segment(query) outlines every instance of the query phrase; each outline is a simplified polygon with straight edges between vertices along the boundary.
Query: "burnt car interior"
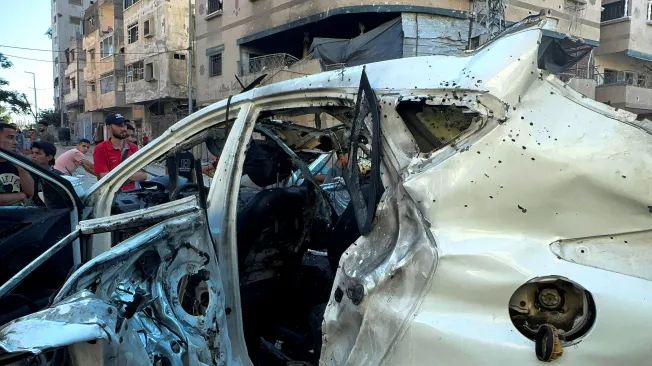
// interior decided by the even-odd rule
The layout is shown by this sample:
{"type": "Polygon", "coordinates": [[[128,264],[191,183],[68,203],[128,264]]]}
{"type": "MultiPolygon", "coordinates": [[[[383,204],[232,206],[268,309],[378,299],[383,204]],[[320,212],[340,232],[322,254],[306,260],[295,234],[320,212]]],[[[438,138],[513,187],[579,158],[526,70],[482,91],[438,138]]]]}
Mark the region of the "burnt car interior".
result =
{"type": "MultiPolygon", "coordinates": [[[[250,357],[255,365],[285,365],[291,361],[317,364],[321,347],[321,326],[323,315],[332,287],[340,256],[361,234],[369,230],[375,209],[381,195],[379,143],[379,132],[378,110],[374,95],[364,77],[356,109],[328,110],[329,115],[337,118],[346,129],[346,140],[335,138],[335,144],[346,145],[349,150],[349,164],[343,171],[346,187],[351,199],[343,213],[338,215],[326,191],[311,176],[303,185],[262,190],[249,199],[237,213],[237,233],[241,304],[245,337],[250,357]],[[371,159],[371,170],[362,169],[359,160],[364,160],[363,155],[371,159]],[[370,134],[365,126],[365,120],[373,126],[370,134]]],[[[278,138],[279,133],[267,125],[259,123],[254,130],[277,144],[289,159],[303,171],[307,168],[305,162],[278,138]]],[[[280,164],[270,173],[282,176],[291,172],[284,169],[285,165],[280,164]]],[[[284,110],[269,112],[285,115],[302,112],[284,110]]]]}
{"type": "MultiPolygon", "coordinates": [[[[0,283],[5,283],[28,264],[71,232],[71,214],[75,206],[81,209],[81,204],[69,182],[34,164],[27,158],[4,151],[19,160],[22,167],[30,166],[54,181],[47,180],[36,174],[32,174],[38,194],[24,205],[10,206],[0,206],[0,283]]],[[[26,277],[24,281],[11,292],[0,298],[0,324],[42,309],[48,306],[51,298],[63,283],[73,267],[71,246],[67,246],[26,277]]]]}

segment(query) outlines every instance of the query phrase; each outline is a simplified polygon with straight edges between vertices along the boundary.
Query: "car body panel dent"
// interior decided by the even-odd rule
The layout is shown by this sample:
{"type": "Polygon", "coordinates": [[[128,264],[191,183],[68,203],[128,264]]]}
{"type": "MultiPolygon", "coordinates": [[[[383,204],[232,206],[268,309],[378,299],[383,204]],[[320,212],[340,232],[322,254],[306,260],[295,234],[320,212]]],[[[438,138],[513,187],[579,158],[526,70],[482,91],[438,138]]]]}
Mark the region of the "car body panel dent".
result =
{"type": "MultiPolygon", "coordinates": [[[[592,330],[554,362],[561,365],[611,365],[616,363],[643,364],[650,358],[646,341],[652,307],[645,298],[652,290],[646,271],[630,259],[635,254],[642,261],[650,256],[648,245],[635,245],[652,227],[650,208],[652,185],[648,177],[652,167],[652,138],[648,121],[635,121],[635,116],[585,99],[550,76],[543,75],[519,92],[521,102],[510,107],[503,122],[490,118],[486,127],[462,139],[459,145],[415,158],[398,184],[406,193],[399,205],[416,204],[415,215],[400,215],[396,210],[388,214],[402,225],[422,214],[436,245],[437,269],[433,277],[423,270],[426,281],[416,286],[418,262],[403,262],[402,271],[414,275],[397,281],[390,279],[395,269],[387,267],[389,255],[378,256],[379,248],[401,248],[407,241],[392,237],[398,230],[386,224],[386,207],[381,202],[372,233],[360,239],[342,257],[334,288],[346,293],[339,303],[331,298],[325,317],[321,365],[425,364],[436,358],[441,364],[538,365],[533,342],[519,334],[510,320],[507,301],[518,287],[533,278],[551,275],[563,276],[582,285],[594,296],[598,316],[592,330]],[[608,253],[575,264],[576,256],[550,246],[560,240],[601,236],[610,235],[625,247],[613,254],[627,252],[618,263],[608,253]],[[364,299],[356,306],[348,299],[346,289],[357,283],[364,285],[364,299]],[[616,329],[627,329],[627,337],[613,337],[616,329]],[[382,290],[401,286],[400,292],[388,293],[382,290]],[[425,289],[423,300],[418,295],[418,289],[425,289]],[[388,237],[389,246],[377,237],[388,237]]],[[[430,238],[421,238],[422,244],[430,243],[430,238]]],[[[509,80],[509,68],[502,73],[509,80]]],[[[394,199],[386,193],[384,202],[394,199]]]]}

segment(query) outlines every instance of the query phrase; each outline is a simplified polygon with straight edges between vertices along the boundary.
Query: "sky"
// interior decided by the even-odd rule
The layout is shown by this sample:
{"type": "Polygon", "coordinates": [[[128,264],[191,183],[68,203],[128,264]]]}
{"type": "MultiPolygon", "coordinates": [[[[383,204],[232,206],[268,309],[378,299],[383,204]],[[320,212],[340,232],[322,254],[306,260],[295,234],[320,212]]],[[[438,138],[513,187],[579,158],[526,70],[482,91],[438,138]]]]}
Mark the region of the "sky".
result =
{"type": "MultiPolygon", "coordinates": [[[[25,93],[30,103],[34,103],[33,76],[24,72],[27,71],[35,73],[36,78],[37,100],[39,110],[53,107],[53,100],[54,90],[52,76],[53,72],[52,51],[37,51],[14,49],[5,46],[52,50],[52,42],[45,34],[51,25],[50,19],[52,0],[0,0],[0,50],[13,64],[12,68],[4,70],[0,69],[0,77],[7,79],[10,84],[6,89],[19,91],[25,93]],[[46,60],[47,62],[34,61],[21,59],[12,56],[16,56],[41,60],[46,60]]],[[[20,122],[21,118],[33,122],[33,118],[25,116],[17,116],[14,122],[20,122]]]]}

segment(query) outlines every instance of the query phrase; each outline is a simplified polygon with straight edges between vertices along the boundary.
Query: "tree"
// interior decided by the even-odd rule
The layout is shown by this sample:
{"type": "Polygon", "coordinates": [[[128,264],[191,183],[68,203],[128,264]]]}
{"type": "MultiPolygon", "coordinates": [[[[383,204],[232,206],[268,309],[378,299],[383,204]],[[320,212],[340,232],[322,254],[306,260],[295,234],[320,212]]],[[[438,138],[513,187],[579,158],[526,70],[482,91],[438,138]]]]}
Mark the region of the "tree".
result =
{"type": "MultiPolygon", "coordinates": [[[[60,109],[44,109],[39,112],[39,122],[44,122],[49,125],[55,126],[55,127],[59,128],[61,124],[60,113],[60,109]]],[[[67,126],[68,122],[68,115],[64,112],[64,122],[67,126]]]]}
{"type": "MultiPolygon", "coordinates": [[[[5,108],[1,115],[6,116],[8,111],[18,114],[26,114],[31,113],[31,106],[25,94],[5,89],[10,83],[4,78],[0,78],[0,104],[5,108]]],[[[14,65],[0,52],[0,68],[5,69],[11,68],[14,65]]]]}

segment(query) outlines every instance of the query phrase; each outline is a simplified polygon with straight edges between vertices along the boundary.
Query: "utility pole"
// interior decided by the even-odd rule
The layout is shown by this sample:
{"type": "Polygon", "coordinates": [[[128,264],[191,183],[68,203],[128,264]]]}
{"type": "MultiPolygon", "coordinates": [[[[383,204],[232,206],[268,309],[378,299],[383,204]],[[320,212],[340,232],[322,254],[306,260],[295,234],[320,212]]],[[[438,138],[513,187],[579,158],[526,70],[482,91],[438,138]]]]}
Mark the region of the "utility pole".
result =
{"type": "Polygon", "coordinates": [[[60,82],[60,107],[59,105],[60,111],[60,126],[62,127],[66,127],[66,125],[64,125],[64,93],[63,82],[60,82]]]}
{"type": "Polygon", "coordinates": [[[188,79],[187,83],[188,91],[188,113],[189,115],[193,113],[193,96],[192,92],[193,88],[193,69],[192,71],[193,59],[192,55],[193,53],[193,27],[192,0],[188,0],[188,8],[189,6],[188,15],[188,50],[187,65],[188,79]]]}
{"type": "Polygon", "coordinates": [[[25,73],[32,74],[33,78],[34,98],[34,111],[35,123],[38,123],[38,118],[37,97],[37,93],[35,79],[35,74],[32,72],[25,71],[25,73]]]}

